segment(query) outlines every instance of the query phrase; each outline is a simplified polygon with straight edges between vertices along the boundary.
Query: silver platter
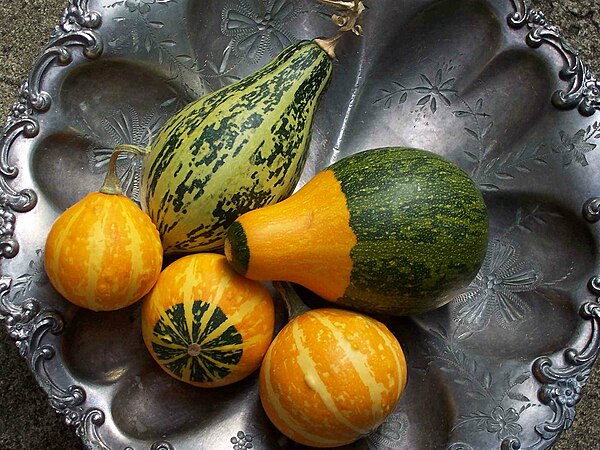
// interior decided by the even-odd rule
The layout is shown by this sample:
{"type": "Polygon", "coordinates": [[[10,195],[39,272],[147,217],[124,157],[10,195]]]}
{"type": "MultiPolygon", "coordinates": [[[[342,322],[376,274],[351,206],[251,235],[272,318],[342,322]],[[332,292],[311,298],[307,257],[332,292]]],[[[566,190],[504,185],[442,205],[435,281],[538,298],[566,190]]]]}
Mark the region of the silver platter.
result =
{"type": "MultiPolygon", "coordinates": [[[[387,321],[407,352],[409,385],[395,412],[377,431],[348,449],[546,449],[573,420],[576,406],[600,347],[600,279],[597,272],[600,207],[600,121],[600,90],[597,80],[540,12],[526,8],[522,0],[415,0],[408,2],[380,0],[367,3],[363,38],[347,37],[339,49],[333,82],[318,113],[310,156],[302,182],[335,160],[363,149],[392,145],[427,148],[448,157],[467,171],[482,189],[490,211],[492,234],[486,259],[476,280],[447,306],[428,315],[387,321]]],[[[63,414],[90,449],[210,450],[299,448],[270,426],[257,397],[256,376],[217,391],[196,389],[171,379],[154,364],[143,345],[139,328],[139,306],[113,313],[93,313],[73,308],[50,287],[42,265],[45,239],[51,224],[61,211],[100,185],[112,148],[121,143],[144,145],[170,114],[189,101],[255,71],[291,41],[333,33],[327,8],[309,0],[97,0],[72,0],[26,81],[3,131],[0,147],[0,315],[55,409],[63,414]]],[[[140,161],[123,158],[119,172],[130,197],[138,196],[140,161]]]]}

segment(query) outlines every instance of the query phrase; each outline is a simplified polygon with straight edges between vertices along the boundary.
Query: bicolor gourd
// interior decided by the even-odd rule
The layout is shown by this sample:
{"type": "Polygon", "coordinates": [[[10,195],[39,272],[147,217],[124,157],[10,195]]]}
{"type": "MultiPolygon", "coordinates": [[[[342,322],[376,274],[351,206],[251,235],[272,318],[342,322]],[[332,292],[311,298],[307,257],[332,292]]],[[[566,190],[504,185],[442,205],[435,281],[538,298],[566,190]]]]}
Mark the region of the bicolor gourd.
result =
{"type": "Polygon", "coordinates": [[[232,269],[222,255],[206,253],[185,256],[170,264],[161,274],[156,284],[144,301],[141,314],[143,339],[150,353],[163,370],[175,378],[198,387],[219,387],[239,381],[258,369],[272,339],[274,331],[274,305],[269,291],[261,283],[243,278],[232,269]]]}
{"type": "Polygon", "coordinates": [[[225,255],[239,273],[256,280],[285,280],[301,284],[327,300],[366,312],[399,315],[418,314],[438,307],[448,302],[454,294],[468,285],[476,275],[485,255],[488,237],[488,216],[483,198],[477,187],[465,172],[445,158],[424,150],[405,148],[381,148],[361,152],[339,161],[317,175],[292,196],[280,203],[246,213],[236,220],[228,230],[225,245],[225,255]]]}

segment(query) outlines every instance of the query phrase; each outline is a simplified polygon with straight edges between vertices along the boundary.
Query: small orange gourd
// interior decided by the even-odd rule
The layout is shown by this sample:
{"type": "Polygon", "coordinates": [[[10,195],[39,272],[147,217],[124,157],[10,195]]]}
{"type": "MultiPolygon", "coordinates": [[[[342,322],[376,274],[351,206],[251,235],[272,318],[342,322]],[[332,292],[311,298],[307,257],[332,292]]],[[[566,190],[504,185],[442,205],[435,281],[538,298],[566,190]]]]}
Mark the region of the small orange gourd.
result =
{"type": "Polygon", "coordinates": [[[174,262],[163,271],[154,287],[143,303],[141,317],[143,339],[150,353],[163,370],[175,378],[195,386],[208,388],[228,385],[246,377],[258,369],[273,338],[275,319],[273,300],[268,289],[258,282],[241,277],[229,265],[223,255],[204,253],[186,256],[174,262]]]}
{"type": "Polygon", "coordinates": [[[261,402],[270,420],[284,435],[301,444],[321,448],[335,447],[349,444],[367,435],[378,427],[394,409],[405,387],[407,379],[407,366],[400,344],[386,326],[372,318],[355,312],[330,308],[323,308],[306,311],[292,319],[277,335],[264,358],[261,368],[259,390],[261,402]]]}
{"type": "Polygon", "coordinates": [[[124,152],[141,153],[137,148],[123,145],[116,148],[111,157],[106,178],[100,191],[91,193],[63,212],[53,224],[45,245],[45,269],[52,285],[62,296],[75,305],[95,311],[108,311],[123,308],[132,304],[149,292],[160,274],[163,251],[158,231],[147,215],[130,199],[123,194],[116,172],[117,157],[124,152]]]}

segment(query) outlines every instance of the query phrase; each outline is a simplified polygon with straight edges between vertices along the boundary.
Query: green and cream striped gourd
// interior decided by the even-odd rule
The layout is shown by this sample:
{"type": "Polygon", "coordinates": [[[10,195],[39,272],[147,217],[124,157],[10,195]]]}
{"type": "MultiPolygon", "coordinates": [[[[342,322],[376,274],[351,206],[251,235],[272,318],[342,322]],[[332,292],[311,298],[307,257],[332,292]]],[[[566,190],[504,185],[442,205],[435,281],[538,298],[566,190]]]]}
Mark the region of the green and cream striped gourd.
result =
{"type": "Polygon", "coordinates": [[[295,187],[303,169],[311,136],[313,116],[320,99],[330,80],[332,69],[332,58],[314,41],[301,41],[291,45],[261,70],[188,105],[165,124],[152,142],[144,165],[142,177],[142,206],[159,229],[165,253],[184,253],[216,250],[222,247],[225,230],[240,215],[255,208],[275,203],[290,195],[295,187]]]}

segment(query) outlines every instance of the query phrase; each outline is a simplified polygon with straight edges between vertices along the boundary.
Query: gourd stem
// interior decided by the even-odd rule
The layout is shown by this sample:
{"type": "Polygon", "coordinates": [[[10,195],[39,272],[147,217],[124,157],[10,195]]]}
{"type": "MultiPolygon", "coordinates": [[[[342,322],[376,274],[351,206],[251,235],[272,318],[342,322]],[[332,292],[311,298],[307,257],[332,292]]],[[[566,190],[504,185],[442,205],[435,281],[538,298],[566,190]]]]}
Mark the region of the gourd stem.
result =
{"type": "Polygon", "coordinates": [[[123,195],[123,193],[120,180],[117,174],[117,164],[119,156],[124,153],[130,153],[139,156],[143,156],[147,154],[147,149],[142,148],[131,144],[121,144],[116,147],[111,155],[108,166],[108,168],[104,182],[100,190],[101,193],[112,195],[123,195]]]}
{"type": "Polygon", "coordinates": [[[313,41],[318,45],[326,52],[332,60],[335,56],[335,49],[342,36],[347,32],[350,31],[357,35],[362,35],[362,27],[357,23],[365,8],[364,3],[360,0],[345,1],[339,0],[318,0],[323,3],[337,7],[342,11],[338,14],[332,15],[332,21],[339,27],[339,31],[335,36],[328,38],[320,38],[313,41]]]}
{"type": "Polygon", "coordinates": [[[315,39],[315,43],[321,47],[327,54],[331,59],[335,58],[335,49],[339,41],[343,37],[344,33],[338,32],[336,35],[330,38],[323,38],[315,39]]]}
{"type": "Polygon", "coordinates": [[[310,311],[310,309],[301,299],[293,287],[289,282],[275,281],[272,283],[284,300],[286,304],[288,315],[288,320],[292,320],[296,317],[301,315],[306,312],[310,311]]]}

